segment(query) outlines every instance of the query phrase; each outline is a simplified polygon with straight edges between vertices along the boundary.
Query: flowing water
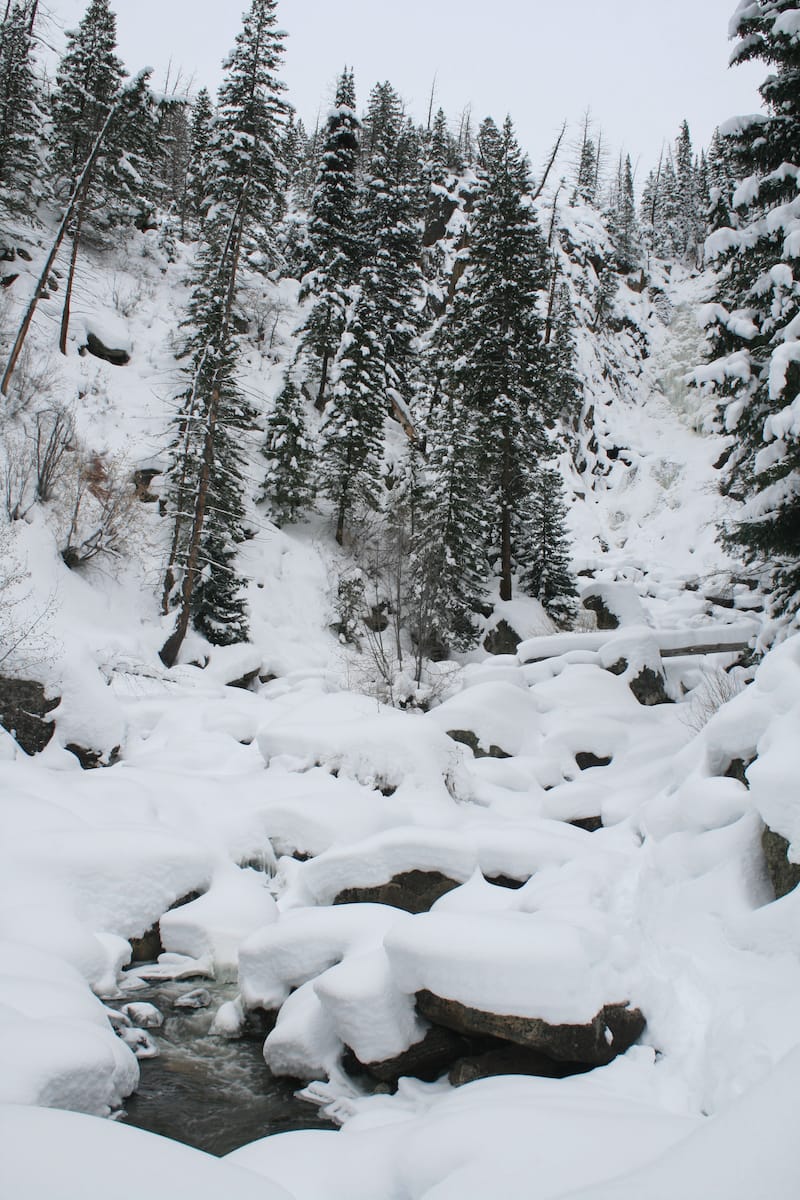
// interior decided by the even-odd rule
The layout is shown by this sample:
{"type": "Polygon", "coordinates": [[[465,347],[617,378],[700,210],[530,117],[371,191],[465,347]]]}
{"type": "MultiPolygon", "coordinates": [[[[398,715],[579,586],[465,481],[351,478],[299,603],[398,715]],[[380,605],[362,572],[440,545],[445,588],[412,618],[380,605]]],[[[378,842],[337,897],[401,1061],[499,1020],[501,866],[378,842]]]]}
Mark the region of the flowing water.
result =
{"type": "Polygon", "coordinates": [[[333,1124],[321,1117],[318,1108],[295,1097],[295,1084],[273,1077],[264,1063],[261,1040],[231,1040],[208,1033],[217,1007],[235,996],[236,986],[198,981],[161,983],[127,994],[124,1003],[147,1002],[155,1005],[164,1015],[164,1025],[146,1031],[159,1051],[158,1057],[140,1060],[141,1078],[139,1089],[125,1104],[124,1122],[219,1156],[271,1133],[308,1128],[335,1128],[333,1124]],[[197,1010],[175,1008],[175,1000],[200,986],[208,988],[213,998],[209,1008],[197,1010]]]}

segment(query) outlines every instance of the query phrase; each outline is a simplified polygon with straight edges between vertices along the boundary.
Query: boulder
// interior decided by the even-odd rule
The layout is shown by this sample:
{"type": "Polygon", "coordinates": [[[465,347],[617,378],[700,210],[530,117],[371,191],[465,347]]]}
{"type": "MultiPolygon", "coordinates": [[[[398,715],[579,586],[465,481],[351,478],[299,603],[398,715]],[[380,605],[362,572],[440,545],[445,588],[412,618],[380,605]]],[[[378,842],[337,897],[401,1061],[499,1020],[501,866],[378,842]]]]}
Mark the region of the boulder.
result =
{"type": "Polygon", "coordinates": [[[483,647],[489,653],[495,655],[512,655],[516,653],[522,639],[505,619],[501,619],[494,628],[489,631],[483,641],[483,647]]]}
{"type": "MultiPolygon", "coordinates": [[[[164,947],[161,940],[159,925],[157,922],[139,937],[133,937],[129,939],[131,947],[131,964],[156,962],[160,954],[164,953],[164,947]]],[[[199,891],[193,891],[178,899],[172,904],[169,911],[187,904],[199,898],[203,893],[199,891]]]]}
{"type": "Polygon", "coordinates": [[[471,730],[456,729],[447,731],[448,736],[454,740],[469,747],[473,752],[475,758],[491,758],[502,759],[511,758],[510,754],[497,745],[491,744],[486,749],[481,745],[477,734],[471,730]]]}
{"type": "Polygon", "coordinates": [[[766,864],[767,872],[775,894],[775,898],[779,899],[791,892],[800,882],[800,864],[793,863],[787,858],[790,844],[787,839],[765,825],[761,838],[766,864]]]}
{"type": "Polygon", "coordinates": [[[422,1040],[395,1056],[381,1062],[365,1063],[360,1061],[350,1048],[346,1049],[343,1064],[348,1073],[355,1075],[366,1073],[383,1083],[395,1085],[401,1077],[410,1076],[428,1082],[434,1081],[450,1068],[454,1061],[475,1052],[475,1040],[441,1026],[430,1026],[422,1040]]]}
{"type": "Polygon", "coordinates": [[[605,1065],[627,1049],[639,1038],[645,1027],[645,1019],[640,1011],[625,1004],[605,1005],[591,1021],[585,1024],[552,1024],[541,1019],[481,1011],[423,990],[416,993],[416,1005],[420,1014],[433,1023],[470,1036],[487,1035],[537,1050],[548,1058],[567,1063],[581,1063],[594,1066],[605,1065]]]}
{"type": "Polygon", "coordinates": [[[346,888],[335,897],[333,904],[371,903],[386,905],[415,914],[428,912],[434,903],[442,896],[459,886],[462,881],[457,881],[438,871],[425,871],[416,869],[397,874],[386,883],[370,886],[346,888]]]}
{"type": "Polygon", "coordinates": [[[212,1001],[211,993],[206,988],[197,988],[181,995],[174,1002],[175,1009],[185,1009],[192,1010],[203,1009],[209,1007],[212,1001]]]}
{"type": "Polygon", "coordinates": [[[532,1048],[511,1044],[504,1044],[480,1054],[458,1059],[449,1070],[448,1079],[452,1086],[458,1087],[479,1079],[502,1075],[528,1075],[546,1078],[560,1079],[576,1074],[584,1073],[592,1068],[590,1064],[557,1061],[532,1048]]]}
{"type": "Polygon", "coordinates": [[[114,365],[121,366],[127,365],[130,361],[130,355],[127,349],[108,346],[93,332],[87,332],[86,349],[91,355],[114,365]]]}
{"type": "MultiPolygon", "coordinates": [[[[665,703],[672,703],[672,699],[668,694],[666,688],[666,679],[662,672],[649,666],[643,666],[637,674],[627,679],[630,689],[637,701],[644,706],[652,706],[665,703]]],[[[621,676],[629,672],[629,664],[627,659],[622,657],[606,668],[613,674],[621,676]]]]}
{"type": "Polygon", "coordinates": [[[42,751],[53,737],[54,724],[47,715],[59,706],[60,698],[47,699],[44,686],[38,682],[7,677],[0,677],[0,724],[14,737],[18,744],[27,754],[32,755],[42,751]]]}
{"type": "Polygon", "coordinates": [[[577,752],[575,758],[578,768],[582,771],[595,767],[602,767],[610,765],[612,761],[612,757],[600,757],[591,752],[577,752]]]}

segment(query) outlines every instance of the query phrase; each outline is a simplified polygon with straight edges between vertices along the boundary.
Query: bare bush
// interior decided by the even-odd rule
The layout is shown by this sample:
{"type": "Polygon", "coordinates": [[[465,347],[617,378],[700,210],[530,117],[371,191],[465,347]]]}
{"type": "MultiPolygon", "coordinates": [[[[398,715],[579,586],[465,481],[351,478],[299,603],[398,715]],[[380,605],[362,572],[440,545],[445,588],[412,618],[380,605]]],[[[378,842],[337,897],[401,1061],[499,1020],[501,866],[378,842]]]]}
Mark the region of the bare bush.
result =
{"type": "Polygon", "coordinates": [[[0,525],[0,671],[17,675],[48,659],[52,652],[52,643],[47,631],[47,622],[55,607],[55,596],[51,595],[41,606],[36,604],[29,583],[31,575],[17,555],[12,528],[0,525]]]}
{"type": "Polygon", "coordinates": [[[51,394],[53,371],[50,359],[26,344],[21,352],[8,389],[8,393],[3,409],[3,417],[5,421],[10,421],[37,406],[51,394]]]}
{"type": "Polygon", "coordinates": [[[136,492],[132,480],[126,473],[118,460],[106,460],[102,455],[75,453],[65,488],[65,527],[62,537],[61,555],[68,568],[77,568],[100,556],[116,557],[124,553],[136,503],[136,492]]]}
{"type": "Polygon", "coordinates": [[[9,436],[4,439],[3,448],[5,457],[0,472],[0,488],[4,510],[9,521],[13,522],[24,518],[34,503],[35,493],[32,483],[33,471],[33,461],[28,440],[20,436],[9,436]]]}
{"type": "Polygon", "coordinates": [[[63,409],[58,407],[36,414],[33,439],[36,479],[36,498],[44,503],[51,499],[55,484],[58,479],[64,455],[73,442],[75,433],[73,415],[63,409]]]}
{"type": "Polygon", "coordinates": [[[748,683],[742,668],[734,668],[729,671],[717,668],[705,670],[700,683],[694,688],[684,710],[683,718],[688,727],[695,732],[700,732],[716,713],[726,704],[742,692],[748,683]]]}

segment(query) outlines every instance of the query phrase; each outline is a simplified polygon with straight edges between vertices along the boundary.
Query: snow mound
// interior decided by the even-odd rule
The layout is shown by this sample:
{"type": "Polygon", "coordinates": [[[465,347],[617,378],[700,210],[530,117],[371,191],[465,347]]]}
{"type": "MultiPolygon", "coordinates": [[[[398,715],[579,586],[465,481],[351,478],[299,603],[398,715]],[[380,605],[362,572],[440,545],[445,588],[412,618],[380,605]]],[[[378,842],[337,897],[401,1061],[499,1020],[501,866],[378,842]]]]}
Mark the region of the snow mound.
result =
{"type": "Polygon", "coordinates": [[[218,1200],[222,1196],[245,1200],[292,1200],[292,1194],[279,1185],[237,1166],[170,1140],[116,1122],[92,1120],[77,1113],[4,1105],[0,1111],[0,1142],[3,1167],[3,1183],[8,1195],[33,1198],[57,1197],[61,1200],[107,1200],[110,1187],[118,1200],[141,1200],[143,1180],[160,1181],[157,1187],[178,1187],[181,1194],[196,1200],[218,1200]],[[124,1169],[124,1164],[132,1164],[134,1169],[124,1169]]]}
{"type": "Polygon", "coordinates": [[[460,794],[467,785],[462,766],[466,753],[421,716],[414,716],[377,703],[362,695],[344,692],[308,699],[261,729],[258,735],[258,747],[268,765],[276,756],[290,756],[302,770],[318,765],[353,778],[366,786],[381,789],[396,789],[405,783],[417,788],[441,790],[445,787],[453,795],[460,794]]]}
{"type": "Polygon", "coordinates": [[[265,876],[251,869],[240,870],[230,865],[216,872],[209,891],[194,901],[164,913],[159,922],[161,940],[165,950],[193,957],[212,959],[216,978],[236,977],[239,945],[248,935],[276,920],[278,916],[277,905],[267,889],[265,876]]]}

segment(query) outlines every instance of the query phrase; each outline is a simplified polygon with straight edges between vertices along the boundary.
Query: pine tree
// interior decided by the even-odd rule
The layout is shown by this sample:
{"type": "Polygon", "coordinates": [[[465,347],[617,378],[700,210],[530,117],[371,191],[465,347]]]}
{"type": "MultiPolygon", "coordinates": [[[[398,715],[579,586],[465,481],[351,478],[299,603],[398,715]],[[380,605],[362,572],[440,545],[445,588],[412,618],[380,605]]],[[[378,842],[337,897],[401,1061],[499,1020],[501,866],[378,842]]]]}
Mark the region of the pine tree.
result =
{"type": "Polygon", "coordinates": [[[201,231],[210,200],[209,191],[209,154],[212,135],[214,110],[208,90],[203,87],[198,94],[192,107],[187,167],[186,190],[186,218],[193,226],[196,231],[201,231]]]}
{"type": "Polygon", "coordinates": [[[620,157],[613,197],[608,222],[615,254],[616,265],[622,273],[627,274],[633,271],[639,262],[641,251],[640,238],[635,203],[631,158],[627,154],[624,160],[620,157]]]}
{"type": "Polygon", "coordinates": [[[42,113],[40,91],[34,68],[30,16],[27,5],[15,2],[0,26],[0,208],[11,213],[31,213],[34,201],[40,193],[37,183],[39,168],[38,148],[41,138],[42,113]]]}
{"type": "Polygon", "coordinates": [[[336,515],[336,541],[343,544],[346,525],[353,513],[361,508],[378,509],[381,499],[383,428],[386,411],[386,364],[384,359],[383,316],[376,295],[362,289],[347,322],[347,335],[336,363],[336,380],[326,413],[319,456],[319,478],[321,488],[334,503],[336,515]]]}
{"type": "Polygon", "coordinates": [[[544,325],[539,310],[541,292],[547,291],[549,262],[546,245],[527,198],[531,187],[528,165],[517,144],[509,118],[502,130],[500,150],[491,157],[474,218],[468,271],[456,296],[451,321],[453,353],[452,392],[475,412],[484,446],[484,468],[476,486],[483,491],[486,517],[499,558],[501,599],[511,599],[513,570],[518,563],[515,536],[517,515],[532,484],[537,462],[549,451],[546,426],[553,416],[555,405],[548,369],[548,353],[544,343],[544,325]]]}
{"type": "Polygon", "coordinates": [[[373,125],[372,148],[367,160],[361,186],[357,219],[363,238],[362,263],[358,286],[380,313],[382,358],[386,374],[384,390],[391,400],[395,395],[405,404],[409,404],[415,389],[414,381],[417,364],[415,341],[420,329],[423,288],[421,265],[424,200],[421,184],[421,150],[419,138],[410,121],[399,115],[399,99],[396,105],[387,104],[388,117],[381,125],[379,135],[373,125]]]}
{"type": "Polygon", "coordinates": [[[675,146],[676,197],[677,203],[676,226],[677,243],[674,251],[681,257],[693,263],[705,232],[696,166],[688,122],[684,119],[675,146]]]}
{"type": "MultiPolygon", "coordinates": [[[[449,648],[466,649],[473,645],[477,631],[476,615],[486,598],[486,580],[489,569],[485,550],[491,533],[479,484],[483,470],[483,449],[477,412],[446,394],[437,398],[426,429],[426,470],[412,542],[409,572],[409,627],[417,650],[418,676],[422,657],[440,656],[449,648]]],[[[430,354],[432,360],[438,362],[441,347],[434,341],[430,354]]]]}
{"type": "Polygon", "coordinates": [[[170,474],[170,504],[173,520],[172,544],[164,585],[164,612],[178,609],[175,627],[160,653],[167,666],[175,662],[190,621],[212,642],[223,645],[247,639],[247,628],[241,581],[235,570],[236,549],[243,536],[244,489],[244,439],[254,422],[254,413],[236,384],[237,346],[232,322],[244,256],[255,267],[270,262],[271,238],[268,223],[280,209],[282,172],[276,156],[285,108],[281,95],[284,87],[273,74],[281,57],[283,35],[275,29],[275,0],[253,0],[227,65],[227,73],[220,90],[217,120],[209,153],[209,194],[215,201],[206,217],[187,323],[191,331],[187,341],[189,383],[177,415],[170,474]]]}
{"type": "Polygon", "coordinates": [[[525,526],[520,535],[527,543],[524,568],[521,577],[521,586],[532,596],[540,601],[551,616],[561,624],[574,617],[576,591],[575,582],[570,570],[566,521],[567,512],[560,473],[551,468],[543,468],[538,474],[535,487],[528,497],[528,510],[524,516],[525,526]]]}
{"type": "Polygon", "coordinates": [[[214,205],[224,211],[236,214],[232,248],[236,267],[241,256],[267,269],[275,265],[277,259],[274,230],[284,205],[283,190],[285,175],[281,160],[283,132],[288,106],[282,95],[286,85],[277,78],[276,71],[282,59],[284,33],[277,28],[276,0],[252,0],[233,50],[226,64],[226,75],[219,91],[210,155],[213,161],[210,169],[214,205]]]}
{"type": "Polygon", "coordinates": [[[800,13],[796,0],[758,0],[739,8],[734,19],[734,33],[739,39],[732,62],[762,60],[771,70],[760,90],[766,111],[754,117],[737,119],[726,139],[742,182],[733,199],[737,225],[712,234],[707,249],[723,273],[710,335],[714,361],[697,375],[720,395],[720,414],[725,429],[736,438],[727,467],[726,490],[745,499],[741,516],[723,534],[728,546],[741,548],[747,561],[762,564],[771,578],[777,609],[794,614],[800,600],[800,428],[797,399],[800,387],[800,210],[797,187],[800,176],[800,41],[793,29],[800,13]]]}
{"type": "Polygon", "coordinates": [[[264,450],[268,465],[264,486],[264,497],[269,503],[274,518],[279,524],[296,519],[313,501],[312,471],[314,464],[314,450],[308,431],[302,395],[290,371],[285,379],[267,423],[267,434],[264,450]]]}
{"type": "Polygon", "coordinates": [[[313,296],[314,301],[301,332],[301,358],[314,373],[317,383],[316,403],[319,410],[324,408],[331,364],[336,356],[344,330],[347,309],[359,269],[360,251],[355,213],[357,190],[356,172],[360,148],[360,124],[355,111],[355,90],[352,72],[345,72],[339,80],[334,107],[328,118],[326,137],[317,181],[312,198],[307,232],[309,268],[301,284],[301,297],[313,296]]]}

